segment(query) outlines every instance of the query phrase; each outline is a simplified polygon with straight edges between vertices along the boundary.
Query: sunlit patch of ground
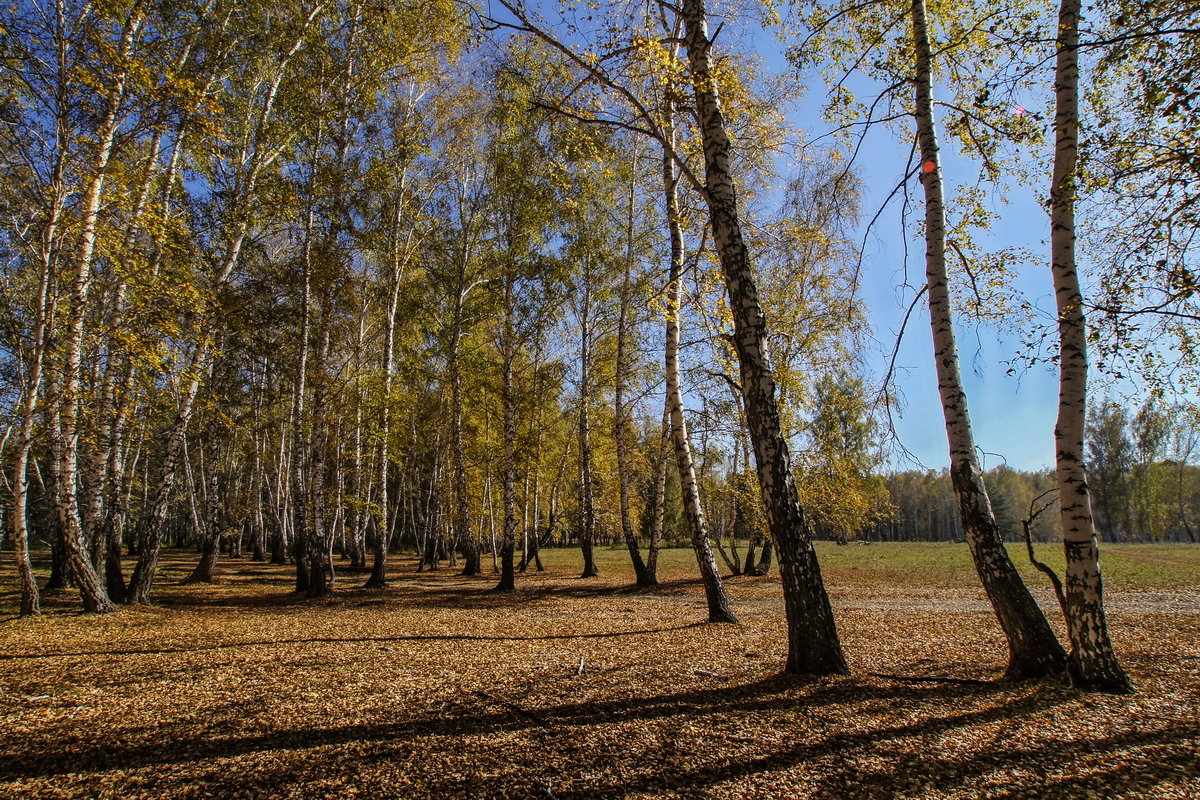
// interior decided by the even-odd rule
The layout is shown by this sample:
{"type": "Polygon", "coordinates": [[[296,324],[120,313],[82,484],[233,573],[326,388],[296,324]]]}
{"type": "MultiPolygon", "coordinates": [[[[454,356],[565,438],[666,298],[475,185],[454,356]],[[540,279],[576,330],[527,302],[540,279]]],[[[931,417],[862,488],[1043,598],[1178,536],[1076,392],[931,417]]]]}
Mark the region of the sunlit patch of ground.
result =
{"type": "MultiPolygon", "coordinates": [[[[0,566],[0,796],[13,798],[326,797],[417,798],[475,797],[1068,798],[1200,798],[1200,547],[1107,548],[1112,634],[1139,691],[1130,697],[1080,694],[1056,680],[1004,686],[989,683],[1004,667],[1002,640],[960,545],[853,545],[820,549],[853,677],[804,680],[779,675],[785,652],[780,586],[774,577],[727,581],[741,625],[704,625],[703,595],[686,553],[667,553],[659,589],[633,590],[624,552],[603,552],[600,579],[579,580],[576,553],[552,552],[546,573],[521,575],[515,597],[490,593],[495,577],[461,578],[449,569],[417,575],[409,559],[393,559],[393,588],[377,593],[356,588],[365,577],[342,570],[334,599],[313,602],[291,595],[288,568],[224,560],[215,586],[180,585],[193,554],[171,553],[155,606],[99,617],[77,615],[73,593],[49,599],[44,619],[16,621],[11,557],[0,566]],[[870,673],[979,680],[981,684],[898,681],[870,673]]],[[[1052,599],[1031,572],[1044,608],[1057,613],[1052,599]]]]}

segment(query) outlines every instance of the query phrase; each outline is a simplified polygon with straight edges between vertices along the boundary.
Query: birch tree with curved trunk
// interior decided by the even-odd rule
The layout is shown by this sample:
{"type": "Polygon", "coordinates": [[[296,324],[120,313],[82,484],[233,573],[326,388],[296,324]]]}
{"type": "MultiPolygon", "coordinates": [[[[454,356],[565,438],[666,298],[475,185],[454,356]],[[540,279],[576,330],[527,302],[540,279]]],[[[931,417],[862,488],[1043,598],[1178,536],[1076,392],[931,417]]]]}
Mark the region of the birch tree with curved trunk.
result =
{"type": "Polygon", "coordinates": [[[54,441],[58,445],[51,457],[56,460],[57,474],[55,501],[62,533],[62,542],[86,612],[106,613],[116,610],[85,551],[84,534],[77,487],[81,425],[81,374],[86,324],[102,198],[110,162],[113,156],[136,43],[146,15],[143,2],[136,2],[129,12],[115,53],[116,61],[104,102],[104,111],[94,135],[95,146],[89,166],[89,176],[81,202],[78,238],[73,258],[71,284],[64,323],[61,399],[52,420],[59,428],[54,441]]]}
{"type": "Polygon", "coordinates": [[[781,430],[775,386],[767,351],[767,328],[740,222],[734,177],[731,168],[731,142],[725,123],[720,97],[711,70],[712,41],[708,33],[707,16],[703,0],[685,0],[680,9],[685,31],[684,44],[689,61],[705,163],[705,197],[734,322],[734,345],[738,356],[745,407],[768,524],[775,543],[783,583],[789,645],[786,672],[808,674],[847,674],[848,670],[813,544],[811,523],[798,498],[787,445],[781,430]]]}
{"type": "Polygon", "coordinates": [[[1075,252],[1075,210],[1079,140],[1079,46],[1080,0],[1061,0],[1058,17],[1055,79],[1054,159],[1049,201],[1051,229],[1051,266],[1058,319],[1059,353],[1059,404],[1055,431],[1056,469],[1066,563],[1065,595],[1068,628],[1072,647],[1067,664],[1073,684],[1084,689],[1123,693],[1133,691],[1132,683],[1120,665],[1108,634],[1099,557],[1083,456],[1088,378],[1087,329],[1075,252]]]}
{"type": "Polygon", "coordinates": [[[932,55],[924,0],[911,0],[911,19],[915,58],[915,114],[921,166],[919,172],[925,198],[926,285],[934,345],[936,373],[950,451],[950,472],[967,540],[980,579],[1008,643],[1009,659],[1004,678],[1014,680],[1041,677],[1060,671],[1066,656],[1044,615],[1021,578],[1007,552],[983,480],[961,378],[946,267],[946,228],[941,167],[932,98],[932,55]]]}
{"type": "Polygon", "coordinates": [[[666,305],[666,330],[664,374],[672,443],[679,476],[682,501],[695,555],[705,588],[709,622],[738,623],[737,618],[731,610],[714,555],[699,491],[684,412],[679,368],[680,332],[680,312],[682,300],[683,265],[683,240],[677,191],[678,178],[676,174],[673,156],[668,147],[664,147],[662,162],[662,177],[670,239],[669,266],[666,305]]]}
{"type": "Polygon", "coordinates": [[[216,330],[220,326],[221,300],[239,262],[242,250],[251,232],[254,218],[252,207],[259,182],[265,171],[283,154],[292,134],[272,129],[281,85],[291,74],[290,63],[309,38],[312,24],[325,9],[325,2],[317,2],[296,14],[294,35],[283,41],[281,51],[263,76],[246,76],[255,85],[240,87],[250,92],[258,104],[231,155],[234,177],[228,211],[226,237],[212,280],[208,299],[199,316],[194,343],[183,376],[183,387],[177,399],[174,417],[165,435],[165,445],[151,507],[146,515],[143,546],[129,583],[127,603],[148,605],[161,549],[169,501],[174,484],[183,443],[202,382],[212,358],[216,330]]]}

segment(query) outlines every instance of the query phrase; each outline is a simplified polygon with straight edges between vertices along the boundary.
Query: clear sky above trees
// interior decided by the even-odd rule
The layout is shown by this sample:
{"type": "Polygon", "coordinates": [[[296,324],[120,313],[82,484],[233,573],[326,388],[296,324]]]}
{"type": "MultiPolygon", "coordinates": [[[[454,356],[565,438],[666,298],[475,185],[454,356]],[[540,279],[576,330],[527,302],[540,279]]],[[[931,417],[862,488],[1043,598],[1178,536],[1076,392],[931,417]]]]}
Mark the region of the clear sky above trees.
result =
{"type": "MultiPolygon", "coordinates": [[[[922,300],[904,328],[904,318],[923,279],[923,252],[911,227],[917,206],[890,195],[904,173],[911,143],[881,125],[867,135],[854,161],[863,182],[861,297],[867,305],[874,341],[866,360],[880,382],[891,365],[900,332],[905,329],[894,358],[894,379],[900,404],[891,415],[898,443],[887,464],[893,469],[942,468],[948,464],[944,427],[939,412],[931,342],[927,324],[921,319],[922,300]]],[[[958,324],[965,387],[972,407],[972,420],[986,469],[1001,464],[1023,470],[1052,469],[1054,412],[1058,383],[1051,364],[1030,364],[1031,356],[1045,353],[1028,345],[1034,336],[1029,329],[960,317],[958,324]]],[[[1041,204],[1043,184],[1024,185],[1014,175],[1005,189],[992,189],[985,204],[997,217],[992,229],[977,237],[982,248],[1023,248],[1029,257],[1014,264],[1013,294],[1037,310],[1034,321],[1042,327],[1053,321],[1053,295],[1046,267],[1049,256],[1049,219],[1041,204]]],[[[811,141],[828,135],[831,127],[821,114],[826,92],[820,76],[814,72],[802,74],[808,89],[806,97],[791,110],[790,119],[811,141]]],[[[749,31],[757,53],[774,72],[792,70],[783,54],[790,42],[781,42],[774,29],[749,31]]],[[[977,179],[978,165],[960,156],[949,137],[943,150],[943,172],[950,187],[971,185],[977,179]]],[[[1133,397],[1143,389],[1138,383],[1096,375],[1098,395],[1108,390],[1133,397]]],[[[867,98],[878,89],[857,75],[848,82],[855,92],[867,98]]],[[[1028,156],[1050,163],[1050,151],[1045,145],[1028,156]]],[[[1030,110],[1051,102],[1050,92],[1030,100],[1030,110]]],[[[920,188],[913,177],[908,187],[910,193],[920,188]]]]}

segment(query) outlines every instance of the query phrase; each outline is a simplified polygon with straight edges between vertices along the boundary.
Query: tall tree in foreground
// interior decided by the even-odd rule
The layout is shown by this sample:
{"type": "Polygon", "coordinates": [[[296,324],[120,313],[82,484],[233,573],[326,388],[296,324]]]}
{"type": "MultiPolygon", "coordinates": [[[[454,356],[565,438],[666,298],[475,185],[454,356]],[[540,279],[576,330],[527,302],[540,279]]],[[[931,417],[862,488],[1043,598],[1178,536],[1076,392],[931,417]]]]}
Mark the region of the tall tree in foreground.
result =
{"type": "Polygon", "coordinates": [[[911,19],[915,56],[915,111],[921,167],[920,172],[925,198],[926,276],[938,385],[950,448],[951,476],[969,546],[981,582],[1009,644],[1009,661],[1004,677],[1009,681],[1041,677],[1061,670],[1066,655],[1040,609],[1008,556],[985,486],[968,413],[967,401],[961,378],[950,303],[949,282],[945,263],[946,229],[941,168],[932,99],[932,54],[924,0],[911,0],[911,19]]]}
{"type": "Polygon", "coordinates": [[[848,672],[813,545],[811,524],[798,498],[786,442],[781,431],[774,380],[767,355],[767,329],[739,219],[735,185],[730,165],[731,145],[711,64],[712,41],[708,33],[707,16],[703,0],[685,0],[680,11],[685,27],[684,42],[691,70],[706,171],[705,190],[714,240],[722,266],[735,328],[734,343],[738,356],[747,416],[768,523],[778,551],[787,617],[789,648],[786,670],[791,673],[824,674],[848,672]]]}
{"type": "Polygon", "coordinates": [[[51,415],[51,424],[59,427],[51,436],[57,492],[56,502],[63,543],[86,612],[108,613],[116,609],[85,550],[83,522],[79,501],[79,452],[83,421],[82,394],[82,368],[97,241],[100,234],[102,202],[110,164],[116,148],[125,100],[130,89],[130,73],[135,64],[134,55],[146,17],[145,4],[137,1],[129,11],[114,53],[115,61],[108,75],[107,91],[103,98],[100,122],[92,133],[94,148],[89,154],[88,175],[78,211],[78,236],[71,265],[70,291],[62,333],[63,340],[61,399],[51,415]]]}
{"type": "Polygon", "coordinates": [[[1058,317],[1060,383],[1058,417],[1055,429],[1057,476],[1066,564],[1066,611],[1072,649],[1067,659],[1072,682],[1080,688],[1123,693],[1133,691],[1133,685],[1119,664],[1108,635],[1097,541],[1095,534],[1083,458],[1088,363],[1083,299],[1075,256],[1075,208],[1079,141],[1079,44],[1080,0],[1062,0],[1059,8],[1055,78],[1054,160],[1049,205],[1051,220],[1051,264],[1058,317]]]}
{"type": "MultiPolygon", "coordinates": [[[[754,278],[749,252],[742,233],[731,166],[731,143],[711,65],[712,55],[704,3],[690,0],[677,9],[663,4],[660,11],[682,21],[686,34],[683,40],[691,70],[696,115],[701,133],[706,173],[703,183],[687,170],[688,180],[705,198],[734,322],[734,345],[739,358],[742,389],[768,525],[779,552],[788,628],[789,652],[785,671],[803,674],[844,674],[848,671],[813,545],[811,523],[799,500],[787,446],[781,430],[775,384],[767,355],[767,329],[754,278]]],[[[499,3],[521,22],[513,28],[541,39],[562,53],[620,104],[590,108],[577,117],[637,130],[670,147],[670,138],[649,110],[658,102],[644,100],[630,72],[637,72],[633,63],[645,52],[653,64],[674,63],[664,52],[680,37],[645,33],[639,11],[630,19],[628,27],[610,26],[608,35],[630,36],[629,40],[614,43],[602,60],[593,54],[582,55],[536,22],[525,8],[509,0],[499,3]],[[630,111],[635,122],[621,118],[624,111],[630,111]]],[[[681,154],[671,153],[677,165],[684,163],[681,154]]]]}

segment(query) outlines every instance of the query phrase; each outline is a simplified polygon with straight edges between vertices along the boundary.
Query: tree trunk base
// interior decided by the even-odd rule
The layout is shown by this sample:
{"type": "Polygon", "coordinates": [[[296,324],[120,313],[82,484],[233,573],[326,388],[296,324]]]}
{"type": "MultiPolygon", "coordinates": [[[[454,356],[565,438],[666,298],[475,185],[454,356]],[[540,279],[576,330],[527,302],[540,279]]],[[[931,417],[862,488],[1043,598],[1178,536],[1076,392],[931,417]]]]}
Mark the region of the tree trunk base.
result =
{"type": "Polygon", "coordinates": [[[1090,659],[1086,661],[1079,658],[1078,652],[1072,651],[1067,660],[1067,670],[1072,686],[1083,691],[1116,694],[1133,694],[1136,690],[1130,679],[1121,667],[1117,664],[1115,659],[1090,659]]]}
{"type": "Polygon", "coordinates": [[[1044,650],[1039,653],[1021,654],[1012,654],[1008,665],[1000,681],[1004,683],[1009,683],[1040,679],[1056,675],[1062,674],[1067,665],[1061,648],[1055,639],[1052,648],[1044,650]]]}
{"type": "Polygon", "coordinates": [[[119,610],[118,606],[106,599],[91,601],[85,601],[84,612],[90,614],[108,614],[117,612],[119,610]]]}
{"type": "Polygon", "coordinates": [[[40,601],[36,594],[29,595],[25,593],[22,593],[18,618],[37,617],[41,616],[40,601]]]}

